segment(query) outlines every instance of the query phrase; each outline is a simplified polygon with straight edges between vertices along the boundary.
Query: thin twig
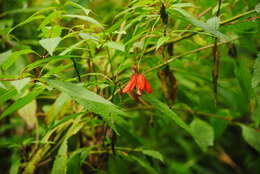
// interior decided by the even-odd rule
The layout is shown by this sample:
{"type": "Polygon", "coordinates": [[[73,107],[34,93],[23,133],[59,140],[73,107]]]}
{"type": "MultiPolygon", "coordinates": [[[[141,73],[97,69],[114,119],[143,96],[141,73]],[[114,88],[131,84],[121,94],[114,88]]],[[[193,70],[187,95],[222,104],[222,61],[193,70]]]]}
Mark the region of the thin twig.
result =
{"type": "MultiPolygon", "coordinates": [[[[214,94],[215,103],[217,103],[217,93],[218,79],[219,71],[220,61],[220,57],[218,49],[218,44],[217,46],[218,39],[216,36],[214,39],[214,45],[212,50],[213,60],[212,77],[213,88],[214,94]]],[[[216,15],[218,18],[220,14],[220,12],[222,2],[222,0],[219,0],[218,7],[216,15]]]]}
{"type": "Polygon", "coordinates": [[[22,78],[18,77],[20,78],[0,78],[0,81],[14,81],[24,79],[22,78]]]}
{"type": "Polygon", "coordinates": [[[78,81],[81,82],[81,79],[79,70],[78,70],[76,62],[74,58],[72,58],[74,68],[78,78],[78,81]]]}
{"type": "MultiPolygon", "coordinates": [[[[165,62],[155,66],[145,71],[144,73],[147,73],[157,69],[165,65],[166,65],[175,60],[184,57],[182,56],[186,56],[197,52],[210,48],[211,48],[215,45],[214,44],[210,44],[205,46],[192,50],[189,51],[176,56],[174,56],[165,62]]],[[[228,41],[226,41],[218,42],[217,45],[227,44],[225,43],[227,43],[235,40],[239,38],[236,38],[228,41]]]]}

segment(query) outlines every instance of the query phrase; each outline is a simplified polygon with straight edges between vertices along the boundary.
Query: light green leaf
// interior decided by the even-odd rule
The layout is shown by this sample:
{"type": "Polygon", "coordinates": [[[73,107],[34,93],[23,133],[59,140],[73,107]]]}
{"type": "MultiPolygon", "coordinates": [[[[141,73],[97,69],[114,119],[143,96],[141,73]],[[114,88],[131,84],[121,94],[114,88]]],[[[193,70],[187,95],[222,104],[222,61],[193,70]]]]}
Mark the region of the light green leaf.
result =
{"type": "Polygon", "coordinates": [[[220,21],[219,17],[215,16],[207,20],[207,23],[210,29],[213,30],[218,30],[220,25],[220,21]]]}
{"type": "Polygon", "coordinates": [[[79,35],[82,39],[86,40],[90,40],[94,42],[96,44],[98,44],[99,40],[99,37],[96,35],[94,35],[90,33],[79,33],[79,35]]]}
{"type": "Polygon", "coordinates": [[[244,138],[247,143],[259,152],[260,152],[260,132],[255,130],[255,129],[248,127],[244,125],[241,125],[243,138],[244,138]]]}
{"type": "Polygon", "coordinates": [[[41,87],[35,87],[30,93],[14,102],[11,106],[6,109],[0,116],[0,120],[7,116],[8,115],[16,111],[24,106],[29,103],[39,95],[43,90],[41,87]]]}
{"type": "Polygon", "coordinates": [[[102,28],[104,27],[96,20],[90,17],[86,16],[78,15],[73,15],[69,14],[67,15],[63,15],[64,17],[77,18],[88,22],[94,24],[99,27],[102,28]]]}
{"type": "Polygon", "coordinates": [[[105,43],[104,46],[106,46],[110,48],[111,48],[124,52],[125,51],[125,47],[124,44],[123,44],[119,42],[109,41],[105,43]]]}
{"type": "Polygon", "coordinates": [[[142,153],[145,155],[147,155],[159,160],[162,162],[164,162],[164,160],[162,154],[160,152],[152,150],[142,150],[142,153]]]}
{"type": "Polygon", "coordinates": [[[73,50],[79,46],[83,43],[84,43],[84,40],[82,40],[78,42],[77,43],[72,45],[64,50],[64,51],[59,54],[61,56],[65,55],[69,52],[73,50]]]}
{"type": "Polygon", "coordinates": [[[214,129],[207,123],[206,122],[199,119],[194,119],[191,124],[190,126],[193,134],[193,136],[198,145],[200,146],[203,151],[205,151],[207,150],[208,146],[212,146],[214,143],[214,129]]]}
{"type": "Polygon", "coordinates": [[[179,8],[188,7],[192,7],[195,5],[192,3],[178,3],[171,6],[172,7],[179,8]]]}
{"type": "Polygon", "coordinates": [[[74,2],[70,1],[69,1],[65,4],[69,4],[73,6],[74,7],[76,7],[82,9],[86,15],[90,15],[88,14],[92,11],[90,9],[86,9],[86,8],[74,2]]]}
{"type": "Polygon", "coordinates": [[[24,79],[12,81],[11,83],[16,89],[19,94],[23,88],[29,83],[31,79],[29,78],[24,78],[24,79]]]}
{"type": "Polygon", "coordinates": [[[12,51],[13,50],[9,50],[0,54],[0,66],[7,60],[10,55],[11,57],[12,51]]]}
{"type": "Polygon", "coordinates": [[[143,95],[144,99],[148,102],[152,104],[156,109],[162,113],[162,116],[165,116],[169,118],[174,121],[177,125],[181,127],[189,133],[192,134],[190,127],[173,111],[165,104],[155,98],[151,95],[143,95]]]}
{"type": "Polygon", "coordinates": [[[164,36],[160,38],[159,38],[156,45],[156,49],[157,51],[160,47],[161,46],[167,41],[169,40],[169,37],[168,36],[164,36]]]}
{"type": "Polygon", "coordinates": [[[255,11],[258,13],[260,13],[260,3],[258,3],[255,7],[255,11]]]}
{"type": "Polygon", "coordinates": [[[58,45],[60,43],[61,39],[60,37],[56,37],[54,38],[49,38],[40,40],[39,42],[42,47],[46,49],[51,56],[53,55],[53,53],[58,45]]]}
{"type": "Polygon", "coordinates": [[[37,108],[37,103],[35,99],[33,100],[31,100],[33,101],[29,103],[24,106],[18,110],[18,114],[20,115],[26,124],[29,130],[33,129],[38,123],[38,122],[36,114],[37,108]]]}

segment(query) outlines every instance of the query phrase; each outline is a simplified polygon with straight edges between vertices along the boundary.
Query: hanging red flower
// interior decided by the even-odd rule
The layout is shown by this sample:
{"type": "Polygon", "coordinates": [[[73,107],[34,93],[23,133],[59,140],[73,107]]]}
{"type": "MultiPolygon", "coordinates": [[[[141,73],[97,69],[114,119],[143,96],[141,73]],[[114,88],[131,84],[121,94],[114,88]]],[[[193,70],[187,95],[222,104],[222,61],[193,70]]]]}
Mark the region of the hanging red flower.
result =
{"type": "Polygon", "coordinates": [[[150,87],[150,84],[149,83],[143,74],[138,74],[136,73],[132,75],[130,80],[126,86],[124,87],[123,92],[124,93],[130,92],[130,91],[134,90],[135,87],[137,89],[137,93],[138,95],[142,95],[142,94],[144,90],[148,93],[151,93],[152,91],[150,87]]]}

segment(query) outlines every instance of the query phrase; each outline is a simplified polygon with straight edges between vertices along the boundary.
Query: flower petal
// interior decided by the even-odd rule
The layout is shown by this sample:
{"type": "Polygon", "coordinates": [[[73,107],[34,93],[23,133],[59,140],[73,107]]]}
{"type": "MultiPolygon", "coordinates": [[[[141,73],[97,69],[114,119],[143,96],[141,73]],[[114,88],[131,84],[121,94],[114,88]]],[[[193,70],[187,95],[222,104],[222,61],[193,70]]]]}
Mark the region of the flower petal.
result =
{"type": "Polygon", "coordinates": [[[152,93],[152,91],[150,87],[150,85],[148,81],[148,80],[145,79],[145,89],[147,93],[152,93]]]}
{"type": "Polygon", "coordinates": [[[145,88],[145,84],[146,80],[144,75],[143,74],[139,74],[137,80],[137,89],[141,91],[142,92],[145,88]]]}
{"type": "Polygon", "coordinates": [[[133,90],[136,85],[138,75],[137,74],[133,74],[131,77],[130,81],[128,83],[124,88],[122,92],[125,93],[126,93],[133,90]]]}

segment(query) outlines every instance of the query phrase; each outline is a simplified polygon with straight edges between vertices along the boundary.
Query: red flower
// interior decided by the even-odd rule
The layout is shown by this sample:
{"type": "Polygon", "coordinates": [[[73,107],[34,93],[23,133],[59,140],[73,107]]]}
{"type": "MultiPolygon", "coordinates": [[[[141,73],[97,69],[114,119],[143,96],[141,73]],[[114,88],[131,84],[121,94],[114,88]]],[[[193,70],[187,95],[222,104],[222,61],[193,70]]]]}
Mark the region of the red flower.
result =
{"type": "Polygon", "coordinates": [[[124,93],[130,92],[130,91],[134,90],[135,86],[137,90],[137,92],[138,95],[142,95],[142,94],[144,90],[148,93],[151,93],[152,92],[150,86],[149,82],[147,80],[143,74],[136,74],[136,73],[132,75],[130,80],[126,86],[124,87],[123,92],[124,93]]]}

